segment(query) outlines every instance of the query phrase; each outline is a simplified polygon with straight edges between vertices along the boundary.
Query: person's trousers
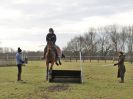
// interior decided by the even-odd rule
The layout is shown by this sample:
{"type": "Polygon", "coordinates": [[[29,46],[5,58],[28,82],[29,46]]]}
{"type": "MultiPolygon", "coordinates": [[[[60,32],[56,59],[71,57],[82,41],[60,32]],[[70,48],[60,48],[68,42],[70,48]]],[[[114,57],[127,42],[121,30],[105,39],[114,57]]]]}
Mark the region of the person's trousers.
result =
{"type": "Polygon", "coordinates": [[[117,77],[120,78],[121,78],[122,81],[124,81],[125,71],[121,70],[122,69],[118,69],[118,73],[117,77]]]}
{"type": "Polygon", "coordinates": [[[22,64],[17,64],[18,70],[18,74],[17,79],[18,81],[21,80],[22,67],[22,64]]]}

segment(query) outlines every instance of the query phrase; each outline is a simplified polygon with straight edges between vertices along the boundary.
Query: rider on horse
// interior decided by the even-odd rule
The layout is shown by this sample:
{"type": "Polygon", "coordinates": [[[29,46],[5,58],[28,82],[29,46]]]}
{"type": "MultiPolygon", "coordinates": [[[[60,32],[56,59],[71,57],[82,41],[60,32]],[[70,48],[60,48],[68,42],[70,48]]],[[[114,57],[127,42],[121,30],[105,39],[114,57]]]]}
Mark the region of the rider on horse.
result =
{"type": "MultiPolygon", "coordinates": [[[[54,45],[53,49],[54,49],[56,56],[56,64],[58,65],[57,61],[58,55],[56,48],[55,41],[56,43],[56,36],[54,32],[53,28],[49,28],[49,32],[46,37],[47,44],[49,41],[50,43],[51,41],[54,45]]],[[[46,46],[44,50],[44,59],[47,51],[47,45],[46,46]]]]}

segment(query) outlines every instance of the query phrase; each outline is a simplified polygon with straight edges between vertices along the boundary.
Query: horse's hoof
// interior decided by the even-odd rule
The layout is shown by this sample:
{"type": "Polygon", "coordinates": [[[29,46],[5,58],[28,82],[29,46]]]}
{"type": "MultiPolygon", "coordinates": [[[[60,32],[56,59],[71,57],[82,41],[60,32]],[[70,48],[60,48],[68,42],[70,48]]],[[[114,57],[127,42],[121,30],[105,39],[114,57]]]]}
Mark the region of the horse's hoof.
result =
{"type": "Polygon", "coordinates": [[[58,63],[61,65],[62,65],[62,63],[58,63]]]}
{"type": "Polygon", "coordinates": [[[60,64],[56,63],[57,66],[60,64]]]}
{"type": "Polygon", "coordinates": [[[49,72],[49,75],[53,74],[52,73],[52,68],[49,72]]]}

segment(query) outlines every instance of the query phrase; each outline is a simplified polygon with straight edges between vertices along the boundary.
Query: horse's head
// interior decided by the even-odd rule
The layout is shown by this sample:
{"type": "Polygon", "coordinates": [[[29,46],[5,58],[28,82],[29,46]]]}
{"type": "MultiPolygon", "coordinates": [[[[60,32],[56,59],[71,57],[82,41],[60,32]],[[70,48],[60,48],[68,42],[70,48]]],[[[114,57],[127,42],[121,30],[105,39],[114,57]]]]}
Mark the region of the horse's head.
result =
{"type": "Polygon", "coordinates": [[[55,44],[54,46],[53,42],[49,42],[51,41],[47,42],[47,49],[46,53],[47,51],[46,56],[46,62],[49,63],[53,64],[55,61],[55,52],[54,48],[55,44]]]}

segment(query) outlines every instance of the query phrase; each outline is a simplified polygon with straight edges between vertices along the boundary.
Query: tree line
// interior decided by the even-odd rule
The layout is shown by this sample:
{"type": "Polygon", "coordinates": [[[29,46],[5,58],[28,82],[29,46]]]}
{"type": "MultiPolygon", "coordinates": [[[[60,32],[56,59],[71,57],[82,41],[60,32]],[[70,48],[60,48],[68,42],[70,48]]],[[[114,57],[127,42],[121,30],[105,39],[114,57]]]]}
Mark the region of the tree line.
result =
{"type": "Polygon", "coordinates": [[[79,51],[81,48],[82,54],[82,55],[87,56],[116,56],[118,51],[122,51],[126,53],[125,54],[130,56],[131,58],[133,55],[133,25],[126,26],[116,25],[109,25],[105,26],[96,28],[89,28],[87,32],[82,35],[79,35],[75,37],[68,42],[67,46],[63,48],[64,54],[67,56],[77,56],[79,55],[79,51]]]}

